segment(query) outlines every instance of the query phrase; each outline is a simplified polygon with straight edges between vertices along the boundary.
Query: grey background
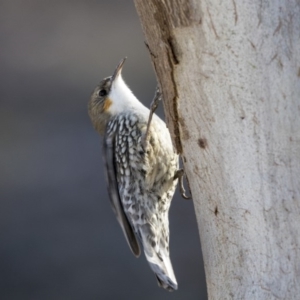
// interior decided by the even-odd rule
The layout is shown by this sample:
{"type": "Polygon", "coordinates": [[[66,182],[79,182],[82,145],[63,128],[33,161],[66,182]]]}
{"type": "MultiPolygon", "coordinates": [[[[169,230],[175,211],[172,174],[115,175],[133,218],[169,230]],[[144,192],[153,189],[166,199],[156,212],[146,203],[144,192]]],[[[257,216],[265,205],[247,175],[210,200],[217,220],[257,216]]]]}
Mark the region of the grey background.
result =
{"type": "Polygon", "coordinates": [[[91,91],[102,78],[111,75],[120,58],[128,56],[123,73],[125,79],[138,98],[149,107],[156,83],[139,21],[133,3],[129,1],[84,1],[0,0],[0,85],[1,89],[0,110],[0,299],[7,299],[207,299],[200,245],[193,204],[176,195],[170,211],[171,257],[179,286],[179,291],[169,293],[158,287],[155,278],[144,257],[137,259],[131,254],[109,204],[103,170],[101,151],[101,139],[93,129],[87,114],[87,104],[91,91]]]}

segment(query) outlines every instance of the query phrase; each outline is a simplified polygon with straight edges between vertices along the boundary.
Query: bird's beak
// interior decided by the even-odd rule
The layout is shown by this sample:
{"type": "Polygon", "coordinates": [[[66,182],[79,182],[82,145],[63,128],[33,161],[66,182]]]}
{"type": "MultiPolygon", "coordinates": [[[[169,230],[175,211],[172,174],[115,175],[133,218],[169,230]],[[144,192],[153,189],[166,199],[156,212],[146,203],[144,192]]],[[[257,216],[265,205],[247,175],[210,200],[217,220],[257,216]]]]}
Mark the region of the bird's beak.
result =
{"type": "Polygon", "coordinates": [[[122,69],[127,57],[126,57],[122,59],[119,63],[114,72],[112,76],[112,82],[113,84],[115,80],[120,76],[122,69]]]}

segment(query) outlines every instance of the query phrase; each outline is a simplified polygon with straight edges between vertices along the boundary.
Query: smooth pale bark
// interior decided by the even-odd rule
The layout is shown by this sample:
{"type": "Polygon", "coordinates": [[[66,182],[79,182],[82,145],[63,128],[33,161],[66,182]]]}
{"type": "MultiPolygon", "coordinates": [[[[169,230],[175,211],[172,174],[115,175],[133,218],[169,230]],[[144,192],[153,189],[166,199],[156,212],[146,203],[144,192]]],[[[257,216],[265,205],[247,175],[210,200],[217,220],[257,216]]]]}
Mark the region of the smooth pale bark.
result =
{"type": "Polygon", "coordinates": [[[240,0],[207,1],[177,0],[135,0],[151,57],[162,88],[166,118],[177,151],[182,154],[185,169],[191,189],[199,227],[206,275],[209,299],[300,299],[300,76],[300,2],[295,0],[240,0]]]}

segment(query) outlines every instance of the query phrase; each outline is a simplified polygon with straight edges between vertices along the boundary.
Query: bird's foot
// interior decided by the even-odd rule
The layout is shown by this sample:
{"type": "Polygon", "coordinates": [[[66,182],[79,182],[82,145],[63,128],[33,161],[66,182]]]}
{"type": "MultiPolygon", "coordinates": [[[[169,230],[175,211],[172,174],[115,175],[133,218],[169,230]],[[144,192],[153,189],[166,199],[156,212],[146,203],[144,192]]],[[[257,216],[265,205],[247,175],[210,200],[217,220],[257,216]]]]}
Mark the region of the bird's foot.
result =
{"type": "Polygon", "coordinates": [[[184,187],[183,180],[185,173],[183,169],[180,169],[176,171],[174,176],[174,180],[178,179],[179,181],[179,185],[180,193],[183,198],[189,200],[187,199],[191,199],[191,197],[186,195],[186,192],[184,187]]]}
{"type": "Polygon", "coordinates": [[[149,128],[150,130],[151,121],[154,113],[158,106],[159,102],[162,98],[159,87],[157,85],[156,89],[155,94],[150,106],[150,112],[148,120],[146,132],[143,139],[143,144],[145,149],[147,148],[148,142],[149,128]]]}

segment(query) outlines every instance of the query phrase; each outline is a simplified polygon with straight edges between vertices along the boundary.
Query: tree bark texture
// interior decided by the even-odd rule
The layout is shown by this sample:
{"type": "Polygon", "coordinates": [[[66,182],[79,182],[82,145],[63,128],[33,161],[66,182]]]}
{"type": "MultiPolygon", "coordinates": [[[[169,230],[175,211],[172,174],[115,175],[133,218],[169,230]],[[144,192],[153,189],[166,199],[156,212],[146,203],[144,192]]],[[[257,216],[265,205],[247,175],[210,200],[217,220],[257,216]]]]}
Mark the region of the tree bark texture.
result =
{"type": "Polygon", "coordinates": [[[146,41],[163,94],[166,119],[176,149],[182,156],[193,198],[202,245],[209,299],[300,299],[300,96],[300,2],[296,0],[239,0],[198,0],[134,0],[145,33],[146,41]]]}

